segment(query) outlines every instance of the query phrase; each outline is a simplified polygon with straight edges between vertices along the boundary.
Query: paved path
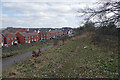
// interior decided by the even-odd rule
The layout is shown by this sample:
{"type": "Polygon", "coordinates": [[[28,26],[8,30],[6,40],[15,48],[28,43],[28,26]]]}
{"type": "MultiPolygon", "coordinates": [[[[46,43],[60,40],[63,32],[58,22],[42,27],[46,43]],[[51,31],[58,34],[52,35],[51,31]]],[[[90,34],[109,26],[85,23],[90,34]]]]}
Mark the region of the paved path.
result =
{"type": "MultiPolygon", "coordinates": [[[[30,52],[26,52],[28,53],[21,54],[7,58],[8,59],[3,59],[2,62],[2,67],[3,69],[7,68],[13,64],[17,63],[18,62],[23,61],[32,56],[32,51],[30,52]]],[[[52,45],[48,46],[43,48],[41,48],[41,52],[42,52],[54,46],[52,45]]],[[[38,51],[37,49],[36,51],[38,51]]]]}

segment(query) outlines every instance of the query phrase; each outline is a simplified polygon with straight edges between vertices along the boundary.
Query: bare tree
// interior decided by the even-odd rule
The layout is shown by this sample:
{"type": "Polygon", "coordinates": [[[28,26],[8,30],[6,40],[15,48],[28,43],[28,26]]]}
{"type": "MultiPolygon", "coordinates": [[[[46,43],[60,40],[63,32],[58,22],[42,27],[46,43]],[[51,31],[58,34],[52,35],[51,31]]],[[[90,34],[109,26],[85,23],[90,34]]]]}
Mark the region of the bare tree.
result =
{"type": "Polygon", "coordinates": [[[84,15],[86,15],[85,21],[86,20],[87,21],[91,20],[96,23],[108,24],[110,22],[114,22],[116,24],[120,24],[119,21],[120,23],[120,1],[116,0],[117,1],[110,1],[95,3],[102,6],[100,6],[95,8],[91,8],[81,9],[77,12],[80,13],[84,13],[84,15]]]}

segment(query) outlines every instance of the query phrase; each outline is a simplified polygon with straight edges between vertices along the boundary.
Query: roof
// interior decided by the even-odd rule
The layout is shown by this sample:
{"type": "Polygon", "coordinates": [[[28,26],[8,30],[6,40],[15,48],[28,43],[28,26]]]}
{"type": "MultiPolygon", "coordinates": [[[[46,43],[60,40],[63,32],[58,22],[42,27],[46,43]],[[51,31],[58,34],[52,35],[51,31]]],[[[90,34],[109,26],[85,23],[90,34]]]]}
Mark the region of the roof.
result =
{"type": "Polygon", "coordinates": [[[30,35],[25,32],[19,32],[22,36],[26,37],[30,37],[30,35]]]}
{"type": "Polygon", "coordinates": [[[3,36],[7,37],[10,33],[8,30],[6,30],[3,32],[3,36]]]}
{"type": "Polygon", "coordinates": [[[34,36],[38,34],[35,32],[29,32],[28,34],[32,36],[34,36]]]}
{"type": "Polygon", "coordinates": [[[11,33],[15,33],[21,29],[23,28],[8,28],[4,30],[3,29],[2,33],[6,33],[7,32],[11,33]]]}
{"type": "Polygon", "coordinates": [[[18,32],[25,37],[36,36],[38,34],[34,32],[18,32]]]}
{"type": "Polygon", "coordinates": [[[8,35],[12,35],[13,37],[17,37],[16,36],[14,33],[4,33],[3,36],[7,37],[8,35]]]}
{"type": "Polygon", "coordinates": [[[17,37],[14,33],[11,33],[12,36],[17,37]]]}
{"type": "Polygon", "coordinates": [[[61,30],[56,30],[58,29],[55,30],[51,30],[56,33],[60,32],[64,32],[61,30]]]}
{"type": "Polygon", "coordinates": [[[49,28],[41,28],[40,31],[49,31],[51,29],[49,28]]]}

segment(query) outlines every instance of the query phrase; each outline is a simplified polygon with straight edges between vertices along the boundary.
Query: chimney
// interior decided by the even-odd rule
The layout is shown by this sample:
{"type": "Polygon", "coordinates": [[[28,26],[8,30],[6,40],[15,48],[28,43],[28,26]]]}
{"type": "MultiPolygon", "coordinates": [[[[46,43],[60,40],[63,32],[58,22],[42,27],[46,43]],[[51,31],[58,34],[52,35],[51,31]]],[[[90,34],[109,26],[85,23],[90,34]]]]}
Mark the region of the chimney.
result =
{"type": "Polygon", "coordinates": [[[38,34],[40,32],[38,29],[38,34]]]}
{"type": "Polygon", "coordinates": [[[49,33],[51,30],[50,28],[49,33]]]}

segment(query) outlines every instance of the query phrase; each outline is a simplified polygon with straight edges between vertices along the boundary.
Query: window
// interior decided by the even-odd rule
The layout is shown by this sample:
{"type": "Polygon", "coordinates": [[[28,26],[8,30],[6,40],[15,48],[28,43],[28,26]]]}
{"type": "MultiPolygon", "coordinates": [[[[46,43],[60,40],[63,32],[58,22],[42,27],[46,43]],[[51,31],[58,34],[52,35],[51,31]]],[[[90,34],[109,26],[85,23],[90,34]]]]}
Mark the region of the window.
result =
{"type": "Polygon", "coordinates": [[[12,40],[12,44],[13,46],[13,42],[12,40]]]}
{"type": "Polygon", "coordinates": [[[10,38],[7,39],[10,40],[10,38]]]}
{"type": "Polygon", "coordinates": [[[10,44],[10,42],[7,43],[10,44]]]}
{"type": "Polygon", "coordinates": [[[33,39],[32,40],[33,42],[33,39]]]}
{"type": "Polygon", "coordinates": [[[30,39],[29,42],[30,44],[30,39]]]}
{"type": "Polygon", "coordinates": [[[32,37],[33,39],[33,36],[32,37]]]}
{"type": "Polygon", "coordinates": [[[27,44],[27,41],[26,42],[27,44]]]}
{"type": "Polygon", "coordinates": [[[27,37],[26,38],[27,40],[27,37]]]}
{"type": "Polygon", "coordinates": [[[13,38],[10,39],[13,40],[13,38]]]}
{"type": "Polygon", "coordinates": [[[37,35],[37,37],[38,37],[38,36],[37,35]]]}

